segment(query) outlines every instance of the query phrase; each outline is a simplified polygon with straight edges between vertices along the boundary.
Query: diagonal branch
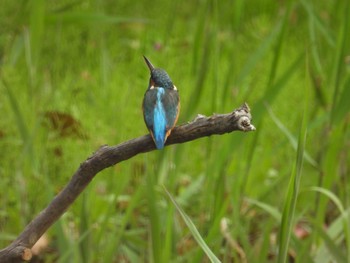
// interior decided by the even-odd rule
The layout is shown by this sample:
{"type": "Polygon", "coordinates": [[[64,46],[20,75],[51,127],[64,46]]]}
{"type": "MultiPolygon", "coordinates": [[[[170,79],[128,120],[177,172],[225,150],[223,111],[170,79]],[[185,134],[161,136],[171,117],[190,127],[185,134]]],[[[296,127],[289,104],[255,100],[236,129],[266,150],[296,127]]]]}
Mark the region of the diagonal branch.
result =
{"type": "MultiPolygon", "coordinates": [[[[30,222],[21,234],[7,247],[0,251],[0,262],[21,262],[24,260],[30,260],[32,256],[31,248],[53,223],[57,221],[96,175],[102,170],[125,160],[129,159],[138,154],[155,150],[155,146],[150,135],[145,135],[125,142],[115,146],[103,146],[99,149],[90,157],[82,163],[69,182],[65,187],[39,215],[30,222]]],[[[251,117],[250,110],[247,104],[243,104],[241,107],[228,114],[216,114],[210,117],[198,116],[193,122],[179,126],[174,128],[166,143],[166,145],[188,142],[202,137],[220,134],[229,133],[233,131],[252,131],[256,129],[251,123],[251,117]]]]}

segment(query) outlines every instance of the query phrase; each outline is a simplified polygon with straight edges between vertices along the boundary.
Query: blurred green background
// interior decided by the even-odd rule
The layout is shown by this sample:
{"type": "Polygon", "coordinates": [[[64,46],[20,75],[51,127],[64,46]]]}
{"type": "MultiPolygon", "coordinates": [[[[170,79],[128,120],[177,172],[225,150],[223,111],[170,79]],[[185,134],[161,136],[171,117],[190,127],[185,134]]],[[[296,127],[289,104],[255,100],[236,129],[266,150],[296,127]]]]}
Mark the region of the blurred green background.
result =
{"type": "Polygon", "coordinates": [[[251,108],[256,132],[246,133],[239,132],[197,140],[141,155],[101,172],[73,205],[41,240],[42,248],[32,262],[210,262],[206,255],[211,251],[221,262],[348,262],[350,253],[349,208],[349,157],[350,53],[350,1],[305,0],[277,1],[242,0],[230,1],[205,0],[189,1],[87,1],[2,0],[0,11],[0,177],[0,247],[6,247],[65,185],[79,165],[101,145],[114,145],[147,133],[142,116],[141,105],[150,74],[141,56],[146,55],[155,66],[166,69],[180,93],[181,105],[179,124],[193,120],[197,114],[229,113],[246,101],[251,108]],[[177,202],[193,225],[188,227],[172,200],[177,202]],[[195,226],[208,247],[199,246],[195,238],[195,226]]]}

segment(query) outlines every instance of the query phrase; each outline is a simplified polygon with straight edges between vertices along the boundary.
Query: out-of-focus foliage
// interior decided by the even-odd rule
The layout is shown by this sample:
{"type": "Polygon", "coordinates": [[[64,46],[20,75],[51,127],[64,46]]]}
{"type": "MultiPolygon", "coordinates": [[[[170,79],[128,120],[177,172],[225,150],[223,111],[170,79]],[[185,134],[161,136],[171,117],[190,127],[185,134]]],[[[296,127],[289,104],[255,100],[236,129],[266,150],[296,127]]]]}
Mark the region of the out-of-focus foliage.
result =
{"type": "Polygon", "coordinates": [[[223,262],[312,262],[343,262],[350,256],[349,212],[349,179],[350,23],[350,7],[348,1],[257,1],[218,1],[210,0],[188,1],[85,1],[3,0],[0,9],[0,190],[0,246],[6,247],[64,186],[82,161],[102,144],[114,145],[147,133],[142,117],[141,103],[148,84],[149,72],[141,55],[146,55],[155,66],[166,69],[179,91],[181,99],[180,123],[191,121],[198,114],[226,113],[246,102],[250,105],[257,131],[253,133],[235,133],[202,139],[141,155],[104,171],[98,175],[78,200],[48,232],[41,241],[43,245],[36,258],[45,262],[181,262],[208,262],[207,254],[212,254],[223,262]]]}

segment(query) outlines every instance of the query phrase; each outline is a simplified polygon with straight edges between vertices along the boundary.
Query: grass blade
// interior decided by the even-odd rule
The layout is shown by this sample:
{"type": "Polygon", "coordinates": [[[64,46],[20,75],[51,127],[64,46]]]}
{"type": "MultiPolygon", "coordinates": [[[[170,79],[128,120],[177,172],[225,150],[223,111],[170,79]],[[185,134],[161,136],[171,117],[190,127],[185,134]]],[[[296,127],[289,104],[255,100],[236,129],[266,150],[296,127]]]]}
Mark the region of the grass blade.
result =
{"type": "Polygon", "coordinates": [[[53,23],[57,23],[57,22],[70,24],[70,23],[93,24],[116,24],[132,22],[144,23],[147,21],[143,19],[130,18],[115,16],[106,15],[102,13],[84,12],[65,11],[67,12],[57,13],[51,14],[47,16],[47,21],[53,23]]]}
{"type": "Polygon", "coordinates": [[[258,207],[265,211],[273,217],[277,222],[281,222],[281,217],[282,217],[280,212],[274,207],[268,204],[254,199],[248,198],[244,199],[249,203],[258,207]]]}
{"type": "Polygon", "coordinates": [[[333,109],[331,120],[333,124],[338,124],[344,120],[346,116],[346,115],[350,113],[350,104],[348,103],[350,100],[350,77],[348,77],[346,82],[345,83],[342,91],[340,97],[339,95],[339,100],[336,104],[333,109]]]}
{"type": "Polygon", "coordinates": [[[324,230],[323,226],[319,226],[319,225],[316,221],[310,220],[313,224],[312,226],[315,232],[322,237],[322,239],[324,242],[325,246],[320,246],[320,248],[316,254],[315,261],[316,262],[322,263],[335,262],[347,262],[346,259],[346,255],[343,250],[339,246],[338,247],[331,236],[324,230]],[[336,261],[331,261],[334,260],[336,261]]]}
{"type": "MultiPolygon", "coordinates": [[[[294,149],[297,150],[298,144],[297,140],[293,135],[287,128],[277,117],[273,112],[271,108],[268,104],[265,104],[266,108],[271,118],[277,126],[285,135],[294,149]]],[[[307,151],[305,151],[304,156],[305,160],[311,165],[316,168],[317,168],[318,164],[317,163],[310,155],[307,151]]]]}
{"type": "Polygon", "coordinates": [[[157,206],[158,198],[157,199],[158,194],[155,189],[156,183],[155,185],[154,175],[150,174],[149,175],[146,181],[147,181],[147,187],[146,191],[148,202],[148,206],[150,218],[151,241],[152,251],[152,256],[153,262],[158,263],[156,262],[161,262],[162,241],[161,236],[161,223],[160,218],[159,207],[157,206]]]}
{"type": "Polygon", "coordinates": [[[220,261],[210,249],[207,245],[195,226],[189,217],[182,209],[177,203],[170,193],[169,193],[165,187],[164,186],[164,190],[168,196],[171,201],[174,205],[186,224],[194,237],[198,244],[209,258],[211,262],[218,263],[220,263],[220,261]]]}
{"type": "Polygon", "coordinates": [[[305,136],[305,131],[301,131],[299,137],[298,147],[297,154],[297,158],[295,166],[293,169],[291,178],[289,182],[284,210],[282,216],[281,228],[279,234],[279,241],[278,262],[287,262],[287,258],[293,222],[298,193],[299,189],[303,159],[304,152],[305,136]]]}
{"type": "Polygon", "coordinates": [[[308,90],[306,88],[305,97],[304,114],[300,130],[298,141],[298,146],[297,151],[296,162],[292,172],[287,191],[286,199],[283,212],[282,217],[281,227],[279,233],[279,239],[278,262],[284,263],[288,261],[288,253],[291,236],[294,217],[299,190],[302,172],[303,162],[305,150],[305,146],[307,130],[306,125],[308,117],[307,117],[309,98],[308,90]]]}
{"type": "Polygon", "coordinates": [[[32,0],[30,3],[31,7],[30,24],[30,43],[31,51],[32,65],[30,66],[34,66],[34,70],[36,70],[36,66],[37,66],[43,41],[44,28],[45,24],[44,22],[46,5],[46,1],[40,0],[32,0]]]}
{"type": "MultiPolygon", "coordinates": [[[[319,187],[310,187],[310,191],[315,191],[320,193],[326,196],[335,204],[338,209],[340,213],[340,217],[342,218],[343,222],[343,231],[345,238],[347,253],[348,258],[350,259],[350,234],[349,221],[348,219],[346,210],[345,210],[343,205],[339,198],[332,192],[327,189],[319,187]]],[[[323,235],[321,235],[326,243],[330,243],[325,240],[323,235]]],[[[339,254],[338,252],[336,253],[332,253],[335,254],[339,254]]]]}
{"type": "Polygon", "coordinates": [[[18,100],[11,89],[4,80],[3,78],[2,81],[4,87],[7,92],[8,98],[15,118],[18,129],[24,143],[27,143],[29,140],[29,132],[24,120],[25,118],[19,106],[18,100]]]}
{"type": "Polygon", "coordinates": [[[306,54],[302,53],[301,53],[285,71],[281,77],[277,80],[275,82],[273,85],[268,87],[263,96],[256,103],[252,108],[252,116],[254,116],[254,119],[255,123],[259,123],[264,115],[266,114],[265,105],[264,107],[265,103],[267,103],[272,104],[275,100],[277,96],[281,91],[281,90],[287,86],[286,83],[292,78],[293,74],[297,72],[297,71],[300,67],[300,65],[303,60],[306,54]]]}

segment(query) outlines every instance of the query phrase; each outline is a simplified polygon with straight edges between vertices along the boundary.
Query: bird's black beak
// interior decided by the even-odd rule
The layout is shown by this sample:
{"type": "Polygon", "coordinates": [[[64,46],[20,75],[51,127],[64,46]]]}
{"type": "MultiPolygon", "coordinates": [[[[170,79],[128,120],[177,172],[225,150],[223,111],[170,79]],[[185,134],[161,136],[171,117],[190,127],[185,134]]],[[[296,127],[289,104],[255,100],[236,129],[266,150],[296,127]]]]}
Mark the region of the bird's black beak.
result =
{"type": "Polygon", "coordinates": [[[150,61],[144,56],[143,56],[145,61],[151,72],[154,70],[154,67],[150,61]]]}

